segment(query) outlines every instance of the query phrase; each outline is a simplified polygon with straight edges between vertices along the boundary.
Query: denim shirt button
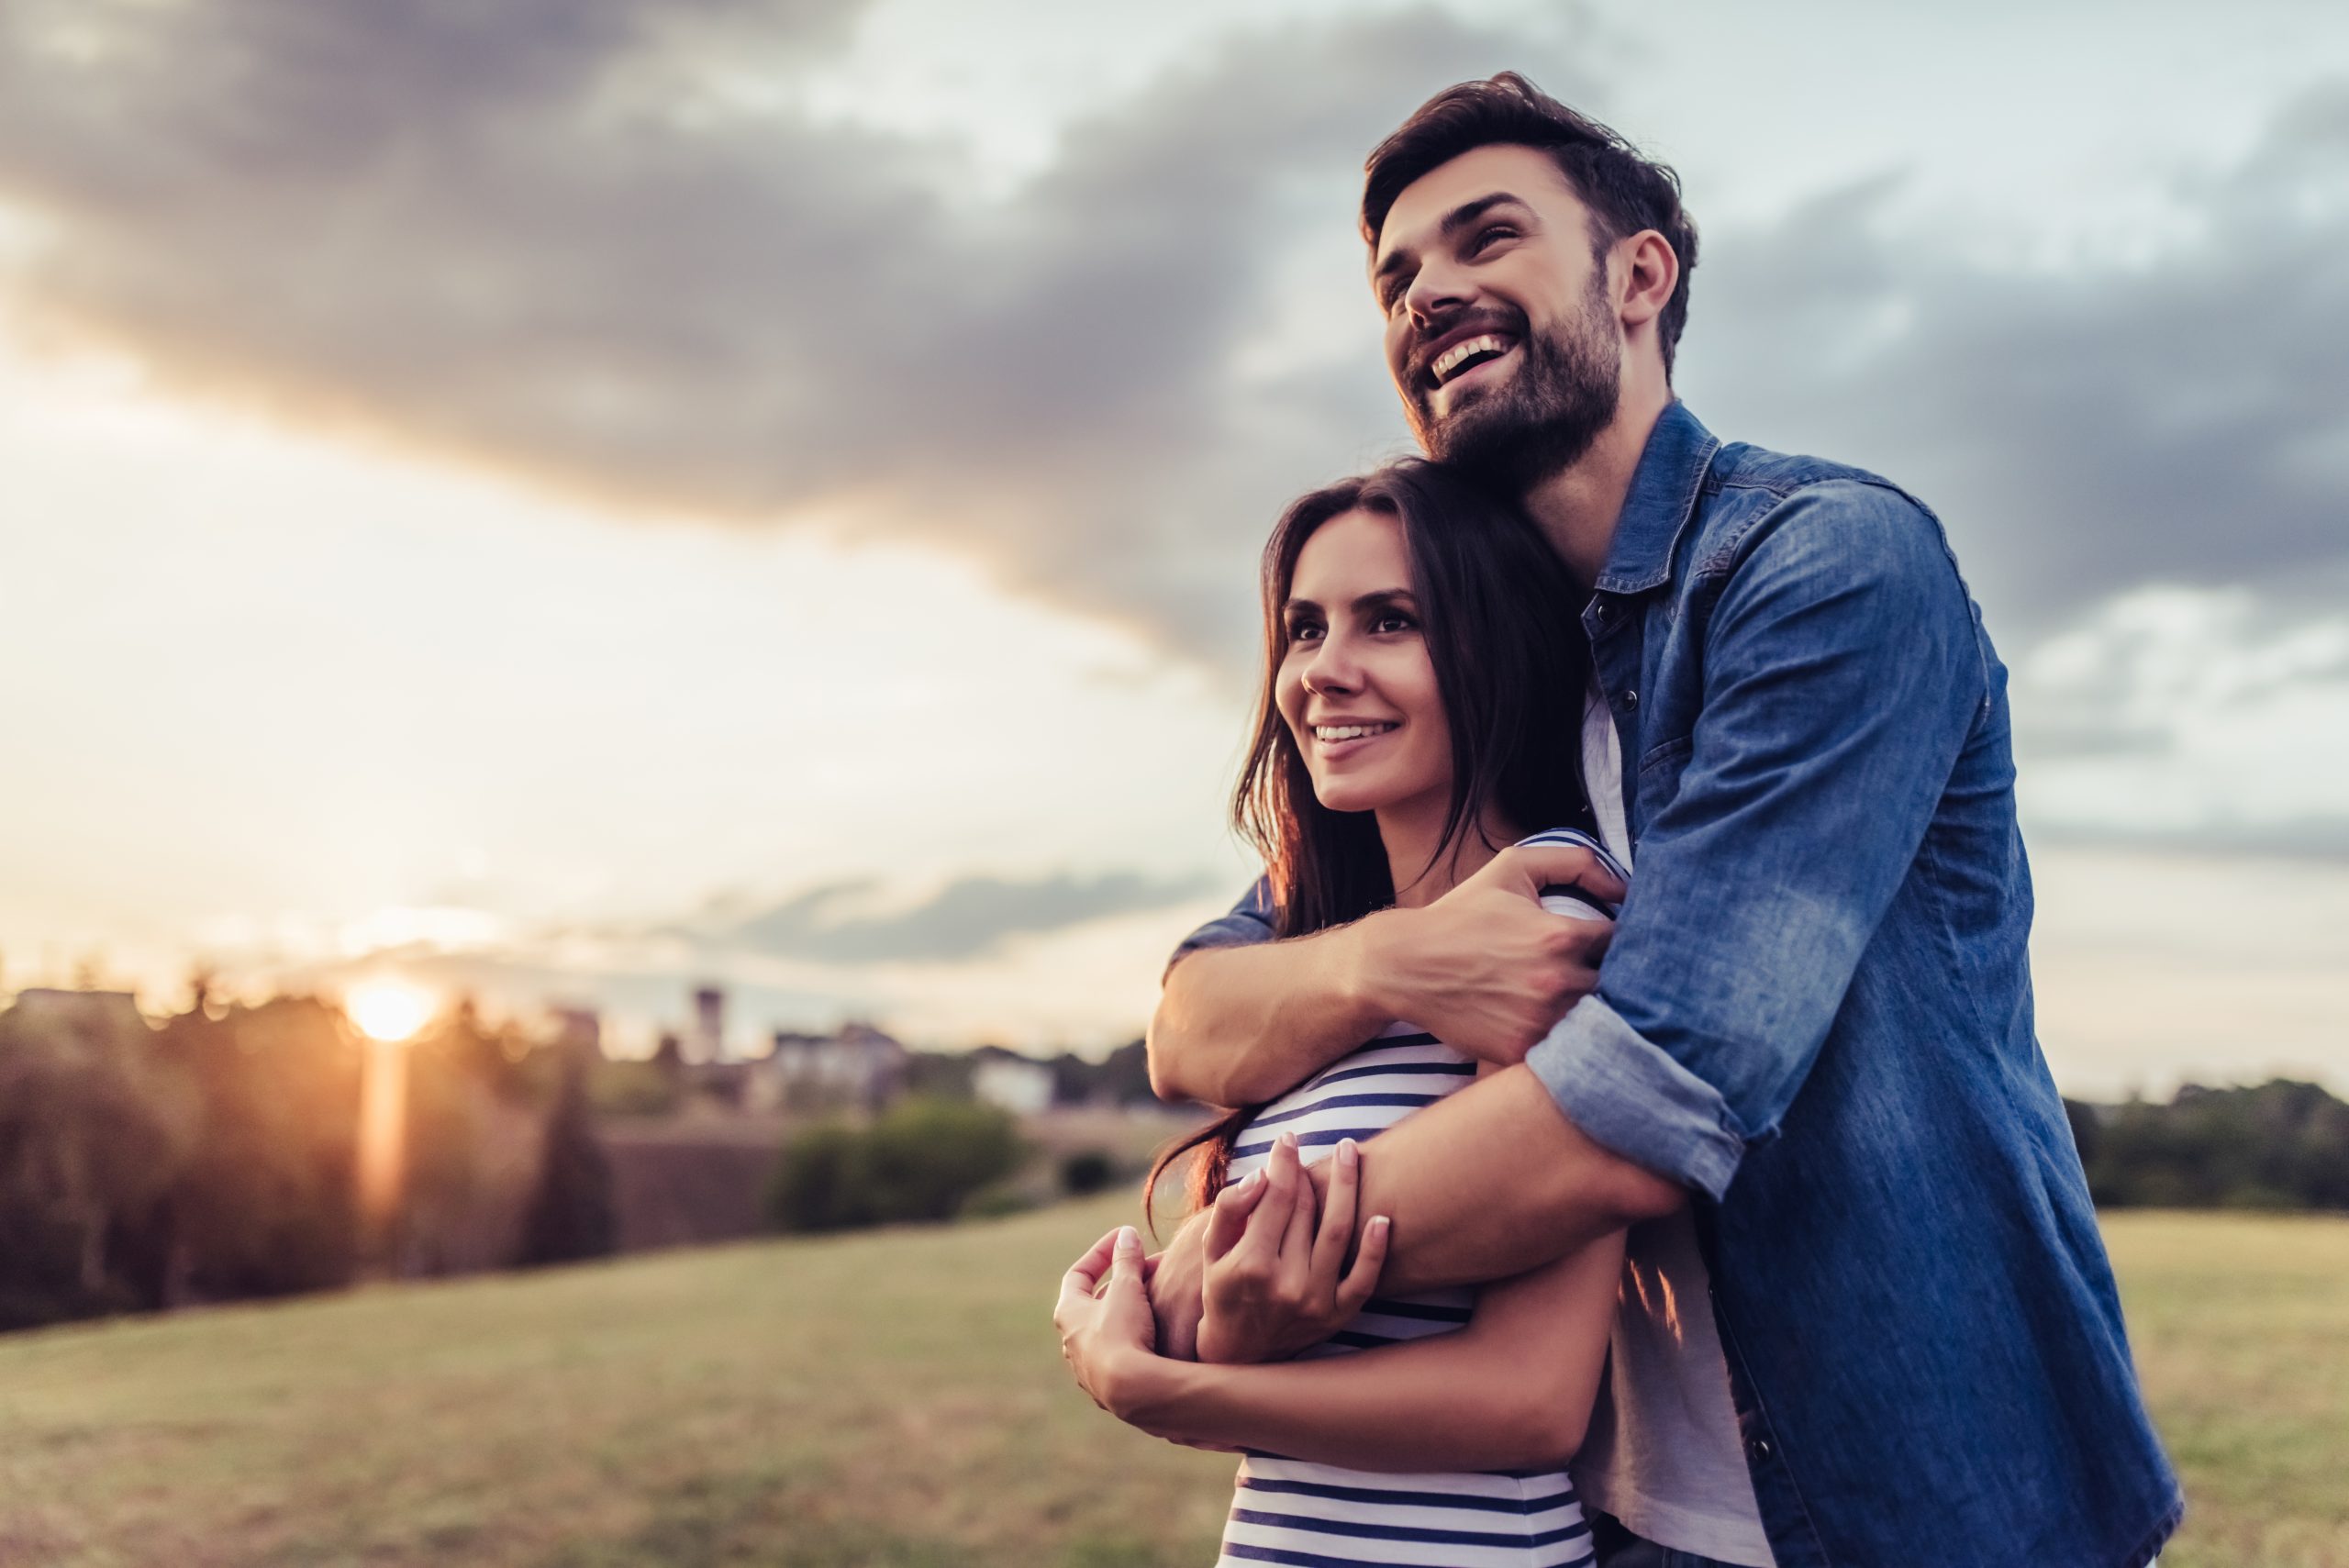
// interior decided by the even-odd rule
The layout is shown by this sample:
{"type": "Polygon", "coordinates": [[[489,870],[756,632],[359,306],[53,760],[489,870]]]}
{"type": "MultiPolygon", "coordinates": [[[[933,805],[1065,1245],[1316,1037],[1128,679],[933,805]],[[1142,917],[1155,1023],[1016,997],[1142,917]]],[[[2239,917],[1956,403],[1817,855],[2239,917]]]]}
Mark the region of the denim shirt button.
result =
{"type": "Polygon", "coordinates": [[[1626,689],[1618,699],[1617,706],[1625,713],[1636,711],[1639,705],[1639,694],[1636,689],[1626,689]]]}
{"type": "Polygon", "coordinates": [[[1749,1442],[1749,1450],[1752,1457],[1758,1461],[1766,1461],[1772,1454],[1772,1446],[1766,1439],[1757,1438],[1749,1442]]]}

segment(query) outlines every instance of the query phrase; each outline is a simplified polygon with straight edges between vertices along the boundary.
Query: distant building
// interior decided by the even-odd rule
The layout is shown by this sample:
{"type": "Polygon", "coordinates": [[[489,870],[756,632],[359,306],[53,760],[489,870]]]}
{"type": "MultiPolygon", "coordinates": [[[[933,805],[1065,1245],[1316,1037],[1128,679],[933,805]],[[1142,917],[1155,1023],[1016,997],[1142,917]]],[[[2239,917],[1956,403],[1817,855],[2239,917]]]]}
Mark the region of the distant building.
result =
{"type": "Polygon", "coordinates": [[[716,1062],[725,1059],[725,993],[722,987],[706,984],[695,991],[694,1060],[704,1062],[716,1062]]]}
{"type": "Polygon", "coordinates": [[[150,1026],[138,1008],[134,993],[124,991],[31,987],[17,993],[14,1006],[24,1022],[45,1027],[74,1029],[94,1035],[149,1031],[150,1026]]]}
{"type": "Polygon", "coordinates": [[[744,1098],[747,1108],[879,1108],[903,1092],[909,1058],[906,1046],[869,1024],[852,1021],[829,1036],[775,1030],[770,1055],[754,1064],[744,1098]]]}
{"type": "Polygon", "coordinates": [[[565,1060],[597,1060],[603,1055],[600,1014],[596,1008],[578,1006],[558,1006],[552,1009],[556,1029],[556,1043],[565,1060]]]}
{"type": "Polygon", "coordinates": [[[1050,1065],[999,1047],[983,1046],[974,1052],[973,1092],[977,1099],[1018,1115],[1032,1115],[1049,1108],[1055,1099],[1055,1077],[1050,1065]]]}

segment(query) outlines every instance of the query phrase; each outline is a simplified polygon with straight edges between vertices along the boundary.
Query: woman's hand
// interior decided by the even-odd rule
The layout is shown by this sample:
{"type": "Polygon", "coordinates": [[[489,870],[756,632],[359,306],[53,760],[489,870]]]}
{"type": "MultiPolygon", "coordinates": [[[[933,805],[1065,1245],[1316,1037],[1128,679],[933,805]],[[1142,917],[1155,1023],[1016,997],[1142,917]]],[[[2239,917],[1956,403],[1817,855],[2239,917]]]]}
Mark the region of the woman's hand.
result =
{"type": "Polygon", "coordinates": [[[1154,1352],[1155,1322],[1143,1282],[1144,1263],[1139,1233],[1124,1225],[1105,1235],[1064,1273],[1054,1315],[1063,1355],[1081,1387],[1103,1408],[1125,1419],[1134,1384],[1157,1359],[1154,1352]]]}
{"type": "Polygon", "coordinates": [[[1202,1362],[1252,1362],[1285,1358],[1329,1337],[1354,1316],[1374,1292],[1384,1263],[1389,1226],[1385,1216],[1375,1217],[1365,1225],[1353,1267],[1343,1266],[1353,1235],[1362,1153],[1351,1139],[1339,1144],[1326,1203],[1317,1218],[1314,1184],[1304,1173],[1293,1134],[1283,1133],[1263,1171],[1219,1194],[1205,1235],[1204,1314],[1198,1331],[1198,1356],[1202,1362]]]}

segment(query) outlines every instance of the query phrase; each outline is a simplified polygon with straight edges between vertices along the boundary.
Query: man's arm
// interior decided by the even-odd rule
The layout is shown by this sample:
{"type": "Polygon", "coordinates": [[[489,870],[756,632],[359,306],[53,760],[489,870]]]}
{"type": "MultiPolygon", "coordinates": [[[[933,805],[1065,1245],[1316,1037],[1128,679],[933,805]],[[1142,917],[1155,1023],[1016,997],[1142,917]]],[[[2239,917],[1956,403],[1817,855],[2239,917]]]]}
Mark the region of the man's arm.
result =
{"type": "Polygon", "coordinates": [[[1931,514],[1890,487],[1842,479],[1798,490],[1745,533],[1704,635],[1704,693],[1675,792],[1648,822],[1599,990],[1561,1022],[1525,1061],[1567,1118],[1593,1140],[1719,1200],[1753,1140],[1772,1136],[1806,1079],[1887,909],[1911,871],[1954,770],[1990,697],[1990,664],[1954,562],[1931,514]]]}
{"type": "Polygon", "coordinates": [[[1364,951],[1379,916],[1300,940],[1208,946],[1178,956],[1168,974],[1145,1039],[1152,1090],[1163,1100],[1190,1099],[1224,1106],[1263,1104],[1279,1095],[1381,1030],[1396,1015],[1382,1012],[1367,979],[1364,951]]]}
{"type": "Polygon", "coordinates": [[[1518,1062],[1575,1000],[1592,990],[1610,928],[1601,923],[1564,920],[1541,909],[1543,886],[1579,884],[1612,903],[1623,887],[1586,849],[1551,845],[1508,849],[1443,898],[1423,908],[1385,910],[1344,927],[1286,941],[1247,941],[1242,910],[1213,924],[1220,943],[1177,955],[1147,1035],[1152,1088],[1163,1098],[1187,1097],[1224,1106],[1258,1104],[1277,1096],[1398,1018],[1408,1018],[1464,1051],[1489,1061],[1518,1062]]]}
{"type": "MultiPolygon", "coordinates": [[[[1502,1073],[1403,1121],[1366,1148],[1361,1212],[1393,1216],[1386,1290],[1496,1277],[1533,1266],[1604,1229],[1671,1209],[1695,1189],[1720,1199],[1753,1139],[1770,1136],[1809,1071],[1866,947],[1909,869],[1987,693],[1988,668],[1970,607],[1936,523],[1910,500],[1876,486],[1840,481],[1798,493],[1742,540],[1744,558],[1722,592],[1707,639],[1707,689],[1676,796],[1649,825],[1598,993],[1580,1003],[1526,1056],[1524,1069],[1502,1073]]],[[[1159,1299],[1162,1320],[1197,1318],[1178,1263],[1159,1299]]]]}
{"type": "MultiPolygon", "coordinates": [[[[1687,1199],[1687,1190],[1595,1142],[1561,1114],[1548,1089],[1522,1065],[1495,1073],[1387,1129],[1364,1146],[1356,1213],[1389,1216],[1388,1255],[1378,1286],[1383,1296],[1508,1278],[1542,1266],[1633,1224],[1676,1211],[1687,1199]]],[[[1319,1193],[1326,1193],[1330,1173],[1326,1160],[1307,1170],[1319,1193]]]]}

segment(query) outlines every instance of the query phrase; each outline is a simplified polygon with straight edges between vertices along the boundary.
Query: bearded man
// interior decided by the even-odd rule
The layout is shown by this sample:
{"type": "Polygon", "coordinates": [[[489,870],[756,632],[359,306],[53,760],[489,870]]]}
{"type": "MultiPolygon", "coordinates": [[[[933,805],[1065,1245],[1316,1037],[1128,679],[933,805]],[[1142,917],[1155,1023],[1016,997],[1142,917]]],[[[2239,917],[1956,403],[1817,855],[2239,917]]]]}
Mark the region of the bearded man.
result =
{"type": "MultiPolygon", "coordinates": [[[[1358,1214],[1392,1217],[1382,1295],[1511,1277],[1620,1228],[1632,1228],[1607,1396],[1575,1468],[1604,1563],[2143,1568],[2179,1520],[2183,1501],[2141,1403],[2113,1283],[2060,1100],[2034,1036],[2027,952],[2031,889],[2015,814],[2005,678],[1935,517],[1895,484],[1848,466],[1718,441],[1671,391],[1698,245],[1673,172],[1513,73],[1455,86],[1427,103],[1370,157],[1361,218],[1393,377],[1427,452],[1519,497],[1582,587],[1597,689],[1559,695],[1562,723],[1584,722],[1585,775],[1608,847],[1634,872],[1617,925],[1598,928],[1542,912],[1543,884],[1609,880],[1577,851],[1508,851],[1444,899],[1279,943],[1249,899],[1178,951],[1149,1036],[1159,1091],[1227,1106],[1267,1101],[1401,1018],[1504,1068],[1378,1137],[1364,1156],[1358,1214]]],[[[1204,1268],[1195,1224],[1158,1261],[1152,1289],[1170,1354],[1195,1345],[1204,1268]]],[[[1333,1329],[1300,1299],[1281,1349],[1333,1329]]]]}

